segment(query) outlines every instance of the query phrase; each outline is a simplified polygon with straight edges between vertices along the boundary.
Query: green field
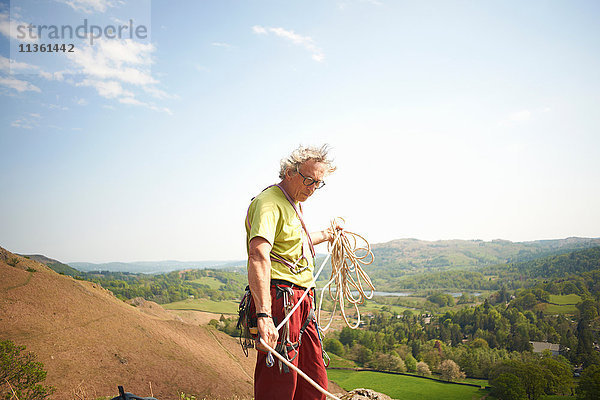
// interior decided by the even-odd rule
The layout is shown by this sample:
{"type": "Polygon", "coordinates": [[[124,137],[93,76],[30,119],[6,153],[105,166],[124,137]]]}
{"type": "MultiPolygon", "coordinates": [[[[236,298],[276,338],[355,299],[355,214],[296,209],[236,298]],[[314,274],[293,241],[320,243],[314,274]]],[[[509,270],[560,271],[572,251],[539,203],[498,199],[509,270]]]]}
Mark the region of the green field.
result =
{"type": "Polygon", "coordinates": [[[329,367],[346,368],[353,368],[357,367],[357,365],[354,361],[343,358],[337,355],[330,352],[328,354],[330,357],[330,362],[329,367]]]}
{"type": "Polygon", "coordinates": [[[549,304],[545,303],[543,308],[543,312],[546,314],[554,315],[559,314],[574,314],[578,311],[575,305],[559,305],[549,304]]]}
{"type": "Polygon", "coordinates": [[[570,294],[568,295],[550,295],[549,298],[549,302],[561,305],[574,305],[580,302],[581,302],[581,297],[578,295],[574,294],[570,294]]]}
{"type": "Polygon", "coordinates": [[[198,279],[192,280],[189,282],[196,283],[208,286],[212,289],[217,290],[224,285],[222,282],[217,279],[213,277],[210,277],[206,276],[208,277],[203,277],[198,279]]]}
{"type": "Polygon", "coordinates": [[[581,297],[575,294],[570,294],[568,295],[550,295],[549,299],[549,303],[543,304],[543,312],[546,314],[574,314],[578,311],[575,305],[581,301],[581,297]],[[548,304],[553,303],[555,304],[548,304]]]}
{"type": "Polygon", "coordinates": [[[485,390],[474,387],[438,382],[422,378],[365,371],[328,370],[328,378],[336,383],[346,390],[351,390],[357,388],[368,388],[388,395],[395,399],[428,400],[435,400],[439,399],[452,400],[477,400],[489,394],[489,390],[485,390]]]}
{"type": "MultiPolygon", "coordinates": [[[[391,313],[396,312],[397,314],[401,314],[409,308],[396,305],[390,305],[380,304],[373,301],[366,301],[365,304],[359,306],[359,310],[361,313],[371,311],[382,311],[385,306],[385,310],[389,310],[391,313]]],[[[416,310],[410,310],[414,313],[418,313],[416,310]]]]}
{"type": "Polygon", "coordinates": [[[229,314],[237,315],[239,302],[225,300],[223,301],[216,301],[205,299],[190,299],[161,305],[166,309],[175,310],[189,310],[202,311],[214,313],[229,314]]]}

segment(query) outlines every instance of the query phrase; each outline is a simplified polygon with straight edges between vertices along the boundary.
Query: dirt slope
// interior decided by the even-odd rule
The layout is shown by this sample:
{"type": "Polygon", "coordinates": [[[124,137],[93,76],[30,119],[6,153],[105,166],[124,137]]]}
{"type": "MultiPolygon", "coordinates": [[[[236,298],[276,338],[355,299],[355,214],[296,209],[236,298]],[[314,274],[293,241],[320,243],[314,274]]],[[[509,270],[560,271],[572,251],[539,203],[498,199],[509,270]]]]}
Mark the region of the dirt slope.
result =
{"type": "Polygon", "coordinates": [[[74,391],[87,393],[86,399],[117,394],[116,385],[123,385],[126,390],[142,396],[149,396],[151,383],[154,396],[162,400],[178,399],[178,391],[215,398],[251,397],[254,354],[246,359],[236,340],[209,327],[186,324],[157,309],[149,313],[116,299],[111,293],[92,283],[77,280],[57,274],[44,265],[15,255],[0,247],[0,340],[9,339],[36,353],[48,372],[47,383],[58,388],[53,398],[58,400],[78,398],[74,391]],[[16,258],[19,262],[14,266],[10,265],[16,258]],[[28,272],[32,267],[37,272],[28,272]]]}

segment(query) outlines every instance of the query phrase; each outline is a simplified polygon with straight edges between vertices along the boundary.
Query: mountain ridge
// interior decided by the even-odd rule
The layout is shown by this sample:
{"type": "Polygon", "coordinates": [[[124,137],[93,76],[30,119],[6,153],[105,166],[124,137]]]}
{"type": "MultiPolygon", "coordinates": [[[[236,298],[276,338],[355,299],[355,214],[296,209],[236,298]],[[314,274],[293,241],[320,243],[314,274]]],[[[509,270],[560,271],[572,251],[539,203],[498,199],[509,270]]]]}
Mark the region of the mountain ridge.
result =
{"type": "MultiPolygon", "coordinates": [[[[495,239],[490,241],[457,239],[428,241],[412,238],[402,238],[380,243],[375,243],[371,245],[375,255],[374,267],[380,267],[388,264],[404,269],[459,267],[470,266],[491,265],[499,263],[526,261],[539,257],[592,247],[600,245],[600,238],[570,237],[562,239],[546,239],[530,241],[514,242],[503,239],[495,239]],[[428,251],[416,260],[410,255],[416,251],[428,251]]],[[[64,263],[52,260],[84,272],[103,271],[141,273],[165,273],[180,269],[197,268],[201,269],[208,268],[220,269],[241,266],[245,266],[247,260],[240,260],[218,261],[214,260],[202,261],[182,261],[174,260],[156,261],[116,262],[100,263],[78,262],[64,263]]]]}

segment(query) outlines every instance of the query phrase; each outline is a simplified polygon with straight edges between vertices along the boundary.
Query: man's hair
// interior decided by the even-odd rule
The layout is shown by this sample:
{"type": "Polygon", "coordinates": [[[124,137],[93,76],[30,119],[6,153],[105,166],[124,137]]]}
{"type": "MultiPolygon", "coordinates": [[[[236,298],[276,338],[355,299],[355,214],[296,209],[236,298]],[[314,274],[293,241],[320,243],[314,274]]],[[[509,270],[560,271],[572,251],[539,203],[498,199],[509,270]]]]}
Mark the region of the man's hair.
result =
{"type": "Polygon", "coordinates": [[[280,169],[279,178],[284,179],[287,171],[290,170],[298,171],[298,169],[305,161],[312,160],[326,165],[328,170],[328,175],[336,170],[336,168],[333,164],[333,160],[327,157],[330,149],[328,145],[325,144],[320,147],[312,146],[300,146],[291,153],[289,157],[282,159],[280,163],[280,169]]]}

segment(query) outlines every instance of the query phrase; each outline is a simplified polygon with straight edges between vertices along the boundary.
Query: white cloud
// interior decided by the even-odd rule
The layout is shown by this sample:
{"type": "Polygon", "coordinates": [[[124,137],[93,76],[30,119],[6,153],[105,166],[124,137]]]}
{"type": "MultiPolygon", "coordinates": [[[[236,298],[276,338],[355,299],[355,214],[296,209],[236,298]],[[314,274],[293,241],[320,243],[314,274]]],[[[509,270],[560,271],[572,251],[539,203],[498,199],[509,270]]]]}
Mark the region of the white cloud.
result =
{"type": "MultiPolygon", "coordinates": [[[[36,74],[47,80],[63,81],[76,86],[95,88],[100,96],[111,99],[134,99],[125,101],[130,104],[154,107],[158,110],[172,114],[168,108],[161,108],[136,99],[136,94],[143,93],[158,99],[177,98],[155,86],[160,83],[151,73],[152,57],[156,47],[151,43],[142,43],[127,39],[97,39],[93,46],[85,42],[81,43],[76,52],[65,54],[72,65],[71,69],[50,73],[35,65],[19,62],[0,56],[0,71],[5,75],[12,73],[25,73],[36,74]],[[70,75],[65,79],[65,73],[70,75]]],[[[71,0],[63,2],[78,10],[89,12],[104,12],[107,8],[115,5],[113,1],[99,0],[71,0]]],[[[26,81],[8,76],[0,76],[0,85],[15,90],[20,93],[28,91],[41,92],[40,88],[26,81]]],[[[16,37],[16,31],[12,30],[8,11],[0,7],[0,33],[8,37],[16,37]]],[[[14,26],[16,16],[12,15],[12,21],[14,26]]]]}
{"type": "Polygon", "coordinates": [[[223,42],[212,42],[211,45],[216,47],[233,48],[234,46],[230,44],[223,42]]]}
{"type": "Polygon", "coordinates": [[[84,106],[89,104],[87,100],[83,98],[80,98],[76,100],[76,104],[83,106],[84,106]]]}
{"type": "Polygon", "coordinates": [[[31,129],[35,127],[39,126],[37,120],[41,117],[39,114],[31,113],[30,112],[29,116],[25,116],[11,122],[11,126],[16,128],[27,129],[31,129]]]}
{"type": "Polygon", "coordinates": [[[50,104],[42,103],[42,105],[48,108],[53,110],[57,110],[68,111],[69,109],[68,107],[60,105],[54,104],[50,104]]]}
{"type": "Polygon", "coordinates": [[[132,97],[124,97],[126,98],[121,98],[120,97],[119,102],[125,104],[140,105],[144,105],[146,104],[132,97]]]}
{"type": "Polygon", "coordinates": [[[0,13],[0,34],[1,34],[10,39],[10,38],[26,42],[35,42],[38,40],[35,38],[30,38],[29,35],[25,35],[25,37],[21,38],[17,29],[18,26],[26,26],[30,24],[20,21],[18,15],[14,15],[10,18],[8,10],[2,10],[0,13]]]}
{"type": "Polygon", "coordinates": [[[77,86],[87,86],[95,88],[100,96],[107,98],[117,98],[123,96],[129,97],[133,97],[134,95],[132,92],[125,90],[119,82],[115,81],[108,81],[89,79],[85,79],[77,84],[77,86]]]}
{"type": "Polygon", "coordinates": [[[15,90],[20,93],[28,91],[41,92],[41,89],[34,85],[26,81],[25,81],[10,77],[0,77],[0,86],[4,86],[15,90]]]}
{"type": "Polygon", "coordinates": [[[251,28],[255,34],[265,35],[272,33],[279,37],[289,41],[296,45],[303,47],[311,53],[311,58],[317,62],[321,62],[324,60],[325,56],[320,48],[315,43],[311,37],[298,34],[291,30],[287,30],[280,27],[272,28],[274,27],[264,27],[256,25],[251,28]]]}
{"type": "Polygon", "coordinates": [[[59,0],[59,1],[68,5],[75,10],[90,14],[90,13],[97,12],[103,13],[110,7],[114,6],[114,2],[107,0],[59,0]]]}
{"type": "Polygon", "coordinates": [[[150,67],[152,63],[151,54],[155,49],[153,45],[136,42],[130,39],[122,40],[98,40],[96,46],[86,45],[80,48],[76,52],[67,54],[69,58],[73,61],[83,74],[95,79],[112,79],[135,85],[151,85],[157,83],[150,73],[150,67]]]}
{"type": "Polygon", "coordinates": [[[120,100],[118,101],[123,104],[129,104],[134,105],[143,106],[155,111],[164,112],[170,115],[173,115],[172,111],[168,108],[164,107],[159,107],[153,104],[143,102],[136,99],[132,97],[126,97],[118,99],[120,100]]]}
{"type": "Polygon", "coordinates": [[[173,99],[178,97],[175,95],[170,94],[153,86],[144,86],[143,89],[145,92],[151,95],[156,98],[161,99],[173,99]]]}
{"type": "Polygon", "coordinates": [[[256,25],[252,27],[253,32],[257,34],[267,34],[267,30],[265,28],[261,26],[256,25]]]}
{"type": "Polygon", "coordinates": [[[511,121],[517,122],[530,120],[532,115],[531,111],[527,110],[524,110],[516,112],[510,114],[508,118],[511,121]]]}
{"type": "Polygon", "coordinates": [[[27,74],[37,74],[42,77],[48,80],[55,80],[60,81],[64,80],[64,74],[68,71],[59,71],[52,73],[47,72],[43,70],[39,67],[35,65],[17,61],[0,55],[0,72],[11,74],[20,74],[18,73],[27,74]]]}
{"type": "Polygon", "coordinates": [[[48,80],[64,81],[64,75],[65,71],[59,71],[52,73],[47,72],[42,70],[38,71],[39,75],[48,80]]]}
{"type": "Polygon", "coordinates": [[[68,55],[80,73],[84,75],[84,79],[75,84],[79,86],[87,86],[95,88],[100,96],[111,99],[117,99],[120,103],[147,107],[171,114],[170,110],[139,100],[136,95],[141,90],[155,98],[164,99],[176,97],[156,87],[160,82],[152,76],[150,68],[153,63],[152,55],[156,48],[150,43],[146,44],[137,42],[130,39],[116,40],[105,40],[99,39],[94,46],[88,45],[83,46],[76,52],[68,55]]]}
{"type": "Polygon", "coordinates": [[[34,71],[40,68],[34,65],[16,61],[12,59],[7,58],[1,55],[0,56],[0,71],[8,73],[12,71],[14,72],[23,71],[34,71]]]}

